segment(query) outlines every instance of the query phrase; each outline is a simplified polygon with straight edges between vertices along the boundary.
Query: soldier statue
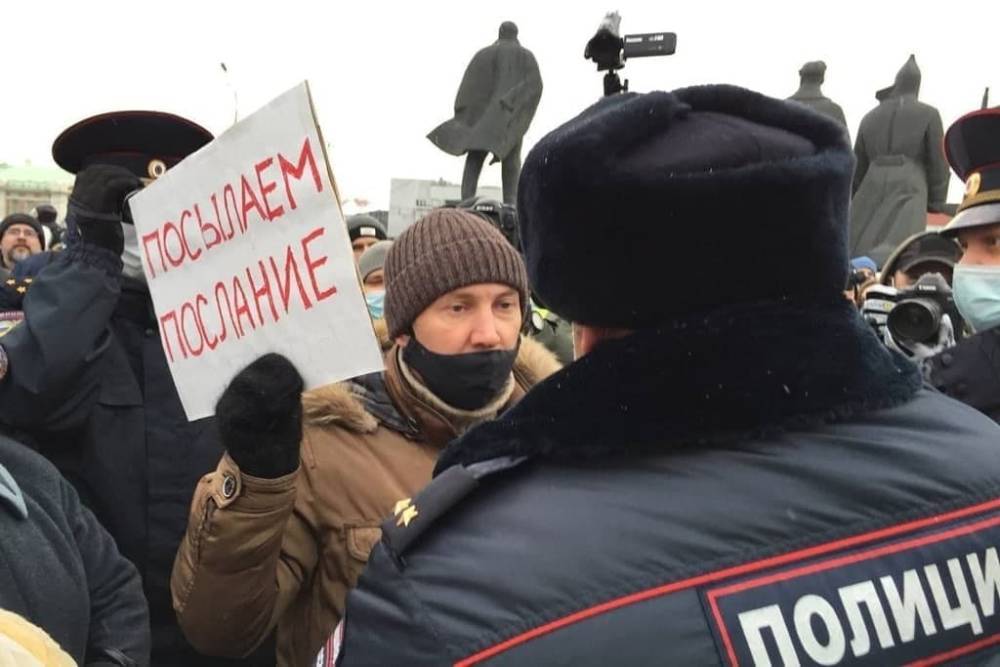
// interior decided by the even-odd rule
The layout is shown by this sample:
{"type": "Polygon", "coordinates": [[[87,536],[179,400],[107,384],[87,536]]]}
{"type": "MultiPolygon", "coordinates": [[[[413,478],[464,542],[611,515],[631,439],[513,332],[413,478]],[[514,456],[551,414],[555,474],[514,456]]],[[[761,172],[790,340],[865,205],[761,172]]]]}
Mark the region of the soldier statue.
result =
{"type": "Polygon", "coordinates": [[[864,117],[860,126],[855,147],[857,162],[853,187],[854,196],[851,209],[850,252],[852,257],[868,255],[880,265],[903,240],[926,228],[927,211],[942,211],[947,194],[949,170],[942,151],[943,129],[938,109],[917,100],[922,75],[912,55],[896,76],[894,87],[877,92],[879,104],[864,117]]]}
{"type": "Polygon", "coordinates": [[[834,119],[846,127],[846,119],[842,108],[832,100],[823,95],[821,87],[825,80],[826,64],[822,61],[812,61],[804,64],[799,71],[800,77],[800,88],[788,99],[798,102],[834,119]]]}

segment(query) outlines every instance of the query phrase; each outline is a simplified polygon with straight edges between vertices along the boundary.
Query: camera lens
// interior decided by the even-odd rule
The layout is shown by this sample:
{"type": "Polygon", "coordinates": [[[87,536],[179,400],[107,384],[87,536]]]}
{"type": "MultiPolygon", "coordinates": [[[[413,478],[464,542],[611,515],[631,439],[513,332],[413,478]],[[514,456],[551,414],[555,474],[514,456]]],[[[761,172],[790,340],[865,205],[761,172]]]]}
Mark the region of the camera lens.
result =
{"type": "Polygon", "coordinates": [[[890,332],[897,340],[915,342],[931,342],[935,340],[940,326],[942,313],[940,306],[936,301],[928,299],[908,299],[897,304],[889,313],[887,323],[890,332]]]}

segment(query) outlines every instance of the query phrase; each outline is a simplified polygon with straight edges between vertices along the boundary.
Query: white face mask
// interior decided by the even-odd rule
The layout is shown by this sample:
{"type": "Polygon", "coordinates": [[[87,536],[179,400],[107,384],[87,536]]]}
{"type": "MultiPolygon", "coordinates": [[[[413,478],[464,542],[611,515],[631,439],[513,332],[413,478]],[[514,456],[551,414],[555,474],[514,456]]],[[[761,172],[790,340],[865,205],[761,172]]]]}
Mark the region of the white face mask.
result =
{"type": "Polygon", "coordinates": [[[123,231],[124,241],[124,246],[122,254],[123,269],[122,274],[127,277],[138,280],[145,284],[146,278],[143,271],[139,250],[137,234],[135,226],[131,224],[121,223],[123,231]]]}
{"type": "Polygon", "coordinates": [[[954,268],[953,283],[954,298],[959,311],[975,332],[983,331],[1000,325],[1000,266],[965,266],[959,265],[954,268]]]}

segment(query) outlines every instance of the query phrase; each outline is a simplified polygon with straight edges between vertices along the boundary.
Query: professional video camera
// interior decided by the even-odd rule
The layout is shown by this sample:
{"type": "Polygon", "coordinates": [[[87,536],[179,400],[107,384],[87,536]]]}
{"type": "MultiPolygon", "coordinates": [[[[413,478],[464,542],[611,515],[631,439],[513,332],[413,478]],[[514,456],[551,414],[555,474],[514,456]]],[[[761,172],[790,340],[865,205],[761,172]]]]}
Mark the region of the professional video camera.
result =
{"type": "Polygon", "coordinates": [[[604,78],[604,95],[607,96],[628,91],[628,79],[623,85],[616,71],[624,67],[626,59],[633,58],[671,55],[675,53],[677,37],[675,33],[667,32],[634,34],[621,37],[620,32],[621,16],[616,12],[609,12],[602,21],[596,33],[586,45],[584,57],[595,62],[598,70],[607,72],[604,78]]]}
{"type": "Polygon", "coordinates": [[[922,276],[913,286],[898,291],[895,304],[889,312],[886,325],[894,339],[904,344],[920,343],[933,344],[937,341],[943,316],[948,314],[953,327],[956,341],[962,338],[963,321],[955,303],[951,289],[942,275],[938,273],[930,273],[922,276]]]}

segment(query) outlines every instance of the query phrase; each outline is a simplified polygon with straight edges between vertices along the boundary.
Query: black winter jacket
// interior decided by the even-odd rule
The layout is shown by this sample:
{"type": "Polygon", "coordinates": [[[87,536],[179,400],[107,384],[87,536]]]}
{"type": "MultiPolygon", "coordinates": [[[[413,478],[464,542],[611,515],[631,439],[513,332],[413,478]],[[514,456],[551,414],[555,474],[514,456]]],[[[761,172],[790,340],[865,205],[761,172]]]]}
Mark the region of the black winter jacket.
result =
{"type": "Polygon", "coordinates": [[[340,665],[519,665],[898,664],[922,658],[982,660],[1000,647],[1000,428],[976,411],[925,388],[907,360],[886,351],[848,303],[795,309],[787,305],[734,309],[603,344],[532,390],[517,407],[452,444],[439,461],[437,478],[384,525],[384,537],[347,606],[340,665]]]}
{"type": "Polygon", "coordinates": [[[953,347],[946,350],[928,360],[929,381],[938,390],[979,410],[1000,423],[1000,327],[995,327],[966,338],[953,347]]]}
{"type": "MultiPolygon", "coordinates": [[[[0,340],[10,358],[10,370],[0,387],[0,421],[38,449],[60,469],[116,541],[123,554],[138,567],[150,606],[154,665],[258,664],[252,661],[227,662],[198,656],[183,637],[173,612],[169,584],[174,557],[186,529],[190,499],[199,478],[214,469],[223,451],[211,419],[187,422],[165,358],[149,293],[144,284],[120,276],[121,260],[103,250],[80,243],[61,253],[34,279],[23,304],[26,320],[0,340]]],[[[264,650],[261,664],[273,663],[273,654],[264,650]]]]}
{"type": "Polygon", "coordinates": [[[150,642],[148,609],[136,568],[120,555],[110,535],[99,525],[92,513],[82,506],[75,491],[49,462],[25,446],[0,435],[0,501],[0,608],[15,612],[47,631],[80,665],[149,665],[150,642]]]}

